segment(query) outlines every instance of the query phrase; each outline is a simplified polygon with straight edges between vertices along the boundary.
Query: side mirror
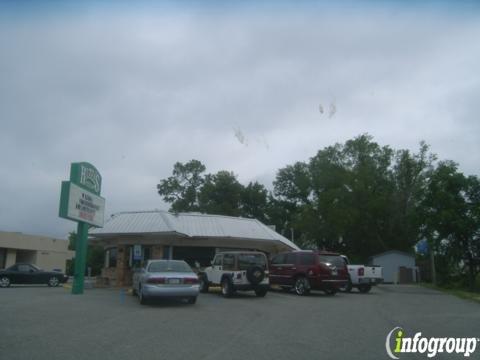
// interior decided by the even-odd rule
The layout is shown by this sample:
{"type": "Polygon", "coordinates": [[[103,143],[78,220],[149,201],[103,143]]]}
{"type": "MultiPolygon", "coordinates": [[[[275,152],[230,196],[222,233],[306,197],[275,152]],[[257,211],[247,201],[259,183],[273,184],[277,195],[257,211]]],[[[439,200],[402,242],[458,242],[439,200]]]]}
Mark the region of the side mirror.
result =
{"type": "Polygon", "coordinates": [[[36,271],[34,269],[30,269],[29,272],[32,273],[36,271]]]}

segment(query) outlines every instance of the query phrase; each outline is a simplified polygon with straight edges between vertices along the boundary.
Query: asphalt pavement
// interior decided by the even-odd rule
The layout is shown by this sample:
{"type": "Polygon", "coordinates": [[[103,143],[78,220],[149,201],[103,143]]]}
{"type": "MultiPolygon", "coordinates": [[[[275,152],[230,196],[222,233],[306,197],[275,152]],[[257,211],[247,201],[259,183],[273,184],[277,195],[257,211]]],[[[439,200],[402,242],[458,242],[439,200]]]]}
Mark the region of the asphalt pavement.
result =
{"type": "MultiPolygon", "coordinates": [[[[71,295],[67,289],[42,287],[12,287],[0,290],[0,360],[70,359],[95,360],[187,359],[204,360],[269,359],[388,359],[385,347],[386,336],[395,326],[400,326],[410,335],[420,330],[425,337],[480,337],[480,305],[439,292],[413,285],[383,285],[373,289],[369,294],[352,293],[327,296],[320,292],[303,297],[278,291],[268,293],[265,298],[258,298],[249,293],[242,293],[230,299],[224,299],[217,293],[201,294],[196,304],[191,305],[170,301],[141,306],[137,298],[117,289],[89,289],[82,295],[71,295]]],[[[402,359],[422,358],[427,359],[426,355],[401,354],[402,359]]],[[[464,359],[463,355],[437,356],[437,358],[464,359]]],[[[479,348],[470,358],[480,358],[479,348]]]]}

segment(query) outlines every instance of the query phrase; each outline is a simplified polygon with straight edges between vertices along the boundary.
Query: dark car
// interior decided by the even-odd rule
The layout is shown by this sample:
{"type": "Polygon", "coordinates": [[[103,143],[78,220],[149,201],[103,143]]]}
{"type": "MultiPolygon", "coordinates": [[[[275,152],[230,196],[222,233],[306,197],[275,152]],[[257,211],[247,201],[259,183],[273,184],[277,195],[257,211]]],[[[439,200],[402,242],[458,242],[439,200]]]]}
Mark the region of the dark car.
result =
{"type": "Polygon", "coordinates": [[[336,293],[340,287],[345,286],[348,282],[348,270],[342,257],[336,253],[321,251],[293,251],[295,252],[282,253],[273,257],[270,264],[270,283],[280,286],[284,289],[289,290],[293,288],[298,295],[306,295],[312,290],[320,290],[332,295],[336,293]]]}
{"type": "Polygon", "coordinates": [[[18,263],[8,268],[0,271],[0,287],[6,288],[12,284],[46,284],[51,287],[55,287],[62,283],[65,283],[68,279],[68,277],[62,273],[53,271],[51,272],[45,271],[32,264],[22,263],[18,263]]]}

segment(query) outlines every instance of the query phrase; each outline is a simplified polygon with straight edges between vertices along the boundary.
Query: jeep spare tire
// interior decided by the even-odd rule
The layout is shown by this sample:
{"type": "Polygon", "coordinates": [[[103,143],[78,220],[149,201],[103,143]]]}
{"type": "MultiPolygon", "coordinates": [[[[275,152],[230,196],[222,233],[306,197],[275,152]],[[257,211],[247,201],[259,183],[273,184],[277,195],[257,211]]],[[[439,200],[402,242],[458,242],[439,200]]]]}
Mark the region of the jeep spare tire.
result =
{"type": "Polygon", "coordinates": [[[265,277],[265,272],[263,268],[259,266],[253,266],[249,268],[248,267],[246,274],[247,279],[251,284],[256,285],[262,282],[262,281],[265,277]]]}

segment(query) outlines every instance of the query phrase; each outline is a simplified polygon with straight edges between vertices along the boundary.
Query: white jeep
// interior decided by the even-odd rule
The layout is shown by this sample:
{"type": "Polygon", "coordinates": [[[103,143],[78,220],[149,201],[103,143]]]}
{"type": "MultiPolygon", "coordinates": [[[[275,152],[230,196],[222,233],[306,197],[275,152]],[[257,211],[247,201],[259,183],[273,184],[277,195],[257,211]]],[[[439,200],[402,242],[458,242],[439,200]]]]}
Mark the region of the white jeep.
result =
{"type": "Polygon", "coordinates": [[[205,268],[204,271],[198,274],[200,285],[200,292],[207,293],[210,286],[221,286],[221,292],[224,297],[231,297],[237,290],[242,291],[246,291],[253,290],[257,296],[264,297],[269,290],[268,265],[267,258],[264,253],[251,251],[234,251],[230,252],[217,253],[210,267],[205,268]]]}

